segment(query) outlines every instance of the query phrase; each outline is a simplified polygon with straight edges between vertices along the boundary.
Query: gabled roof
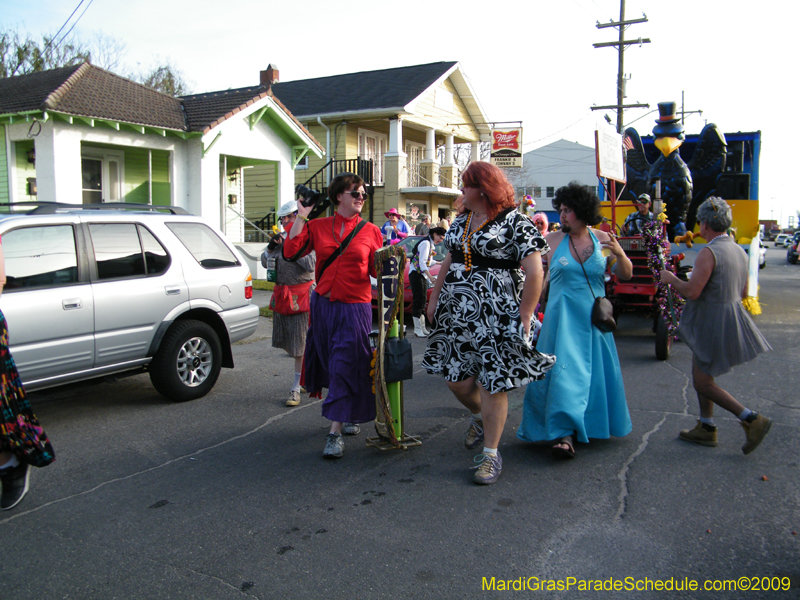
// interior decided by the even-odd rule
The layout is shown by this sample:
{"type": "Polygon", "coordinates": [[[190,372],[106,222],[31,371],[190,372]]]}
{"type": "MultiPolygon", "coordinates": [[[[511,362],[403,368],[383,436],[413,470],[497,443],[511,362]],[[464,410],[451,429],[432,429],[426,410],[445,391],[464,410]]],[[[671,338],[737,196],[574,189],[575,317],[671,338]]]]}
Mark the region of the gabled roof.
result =
{"type": "Polygon", "coordinates": [[[362,72],[288,82],[280,82],[273,84],[273,91],[292,111],[299,118],[339,113],[390,110],[402,110],[455,66],[458,62],[438,62],[429,64],[362,72]]]}
{"type": "Polygon", "coordinates": [[[450,78],[479,132],[488,139],[490,131],[484,112],[458,62],[450,61],[354,73],[311,79],[274,83],[271,88],[297,118],[307,121],[319,117],[323,118],[372,117],[402,114],[413,114],[417,103],[434,86],[450,78]]]}
{"type": "Polygon", "coordinates": [[[26,114],[47,111],[70,117],[93,119],[151,127],[179,132],[204,134],[232,116],[265,98],[270,98],[270,103],[284,113],[280,117],[295,134],[322,149],[320,145],[273,94],[268,87],[262,86],[175,98],[85,62],[79,65],[13,77],[0,79],[0,116],[26,114]]]}

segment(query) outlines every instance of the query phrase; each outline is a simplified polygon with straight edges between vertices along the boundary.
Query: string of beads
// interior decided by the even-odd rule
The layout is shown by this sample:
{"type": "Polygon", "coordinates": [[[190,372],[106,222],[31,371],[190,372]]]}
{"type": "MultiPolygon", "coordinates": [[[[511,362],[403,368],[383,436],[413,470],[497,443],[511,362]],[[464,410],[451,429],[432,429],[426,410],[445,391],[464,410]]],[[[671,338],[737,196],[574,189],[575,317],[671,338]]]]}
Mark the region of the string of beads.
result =
{"type": "Polygon", "coordinates": [[[463,251],[465,259],[465,271],[468,272],[472,269],[471,249],[470,240],[474,233],[479,230],[486,221],[486,218],[480,226],[476,227],[474,231],[470,231],[471,223],[474,213],[470,212],[467,219],[463,236],[462,237],[463,251]]]}

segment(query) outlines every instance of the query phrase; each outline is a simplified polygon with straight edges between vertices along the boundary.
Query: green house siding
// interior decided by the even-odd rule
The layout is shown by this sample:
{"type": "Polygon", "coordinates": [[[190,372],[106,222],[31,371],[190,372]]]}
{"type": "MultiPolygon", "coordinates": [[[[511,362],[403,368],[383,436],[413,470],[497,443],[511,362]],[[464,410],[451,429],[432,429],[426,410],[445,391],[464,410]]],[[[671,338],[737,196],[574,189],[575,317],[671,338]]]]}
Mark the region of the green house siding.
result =
{"type": "Polygon", "coordinates": [[[124,152],[125,168],[125,180],[123,186],[123,194],[126,202],[139,203],[149,203],[150,186],[149,182],[148,153],[152,151],[152,205],[167,206],[171,203],[169,172],[169,152],[165,151],[143,149],[139,148],[126,148],[124,152]]]}
{"type": "MultiPolygon", "coordinates": [[[[244,197],[245,217],[256,224],[268,214],[275,212],[281,204],[281,200],[278,196],[278,162],[257,165],[243,169],[244,179],[244,197]]],[[[258,233],[253,226],[245,221],[245,241],[248,241],[250,235],[258,233]]],[[[290,197],[282,201],[287,202],[290,197]]]]}
{"type": "Polygon", "coordinates": [[[9,162],[6,147],[6,137],[5,126],[0,126],[0,202],[9,202],[8,175],[9,162]]]}
{"type": "Polygon", "coordinates": [[[160,206],[170,206],[171,200],[169,170],[169,152],[164,150],[152,150],[145,148],[134,148],[104,144],[84,144],[82,148],[93,148],[106,149],[123,153],[123,159],[124,179],[122,185],[122,197],[125,202],[148,204],[150,199],[149,162],[149,156],[152,152],[152,204],[160,206]]]}
{"type": "Polygon", "coordinates": [[[14,149],[16,161],[16,201],[34,201],[38,200],[45,201],[53,201],[53,198],[40,198],[34,195],[29,195],[28,190],[28,178],[36,179],[36,174],[35,165],[28,161],[28,151],[34,148],[34,141],[17,142],[11,147],[14,149]]]}

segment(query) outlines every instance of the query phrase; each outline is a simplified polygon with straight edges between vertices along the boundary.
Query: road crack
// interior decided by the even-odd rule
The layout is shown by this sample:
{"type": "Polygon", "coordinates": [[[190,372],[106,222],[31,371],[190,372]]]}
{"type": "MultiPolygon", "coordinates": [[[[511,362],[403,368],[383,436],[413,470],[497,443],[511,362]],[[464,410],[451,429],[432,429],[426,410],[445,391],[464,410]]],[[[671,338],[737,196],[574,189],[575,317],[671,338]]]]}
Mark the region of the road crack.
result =
{"type": "MultiPolygon", "coordinates": [[[[620,482],[620,492],[618,498],[618,509],[614,519],[618,520],[624,517],[627,507],[627,499],[629,494],[628,483],[628,476],[631,466],[638,456],[642,454],[646,449],[648,445],[650,437],[659,430],[666,420],[669,415],[674,413],[662,412],[662,418],[654,426],[654,427],[643,435],[640,443],[636,450],[630,455],[623,465],[617,476],[620,482]]],[[[674,370],[682,376],[685,380],[681,392],[684,402],[684,407],[682,417],[688,415],[688,397],[687,393],[689,385],[689,379],[683,372],[667,363],[666,366],[674,370]]]]}

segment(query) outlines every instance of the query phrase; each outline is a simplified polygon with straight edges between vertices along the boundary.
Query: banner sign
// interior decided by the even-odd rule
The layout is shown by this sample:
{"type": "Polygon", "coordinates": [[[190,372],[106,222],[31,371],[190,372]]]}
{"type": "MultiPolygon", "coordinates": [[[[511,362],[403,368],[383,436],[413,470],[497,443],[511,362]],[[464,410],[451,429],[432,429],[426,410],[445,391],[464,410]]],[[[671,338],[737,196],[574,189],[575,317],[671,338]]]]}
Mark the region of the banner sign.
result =
{"type": "Polygon", "coordinates": [[[626,169],[624,148],[621,134],[617,133],[614,127],[598,123],[598,127],[595,133],[597,176],[600,178],[607,178],[622,183],[626,183],[626,169]]]}
{"type": "Polygon", "coordinates": [[[522,155],[522,127],[510,130],[492,130],[492,145],[490,162],[499,167],[522,167],[523,160],[522,155]]]}

